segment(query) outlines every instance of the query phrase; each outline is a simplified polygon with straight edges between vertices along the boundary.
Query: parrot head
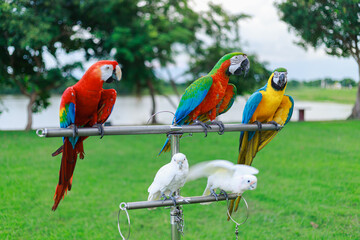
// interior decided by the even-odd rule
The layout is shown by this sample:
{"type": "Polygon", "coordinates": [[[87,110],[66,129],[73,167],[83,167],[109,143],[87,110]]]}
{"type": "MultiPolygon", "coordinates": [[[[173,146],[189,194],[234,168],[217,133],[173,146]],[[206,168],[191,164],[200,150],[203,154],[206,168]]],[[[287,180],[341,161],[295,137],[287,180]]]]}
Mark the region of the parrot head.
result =
{"type": "Polygon", "coordinates": [[[221,59],[227,60],[231,63],[230,64],[227,70],[227,74],[230,75],[239,75],[243,73],[245,77],[248,72],[250,67],[250,64],[249,59],[248,59],[246,54],[239,52],[235,52],[226,55],[221,59]]]}
{"type": "Polygon", "coordinates": [[[277,68],[273,73],[270,78],[271,78],[271,86],[276,90],[284,90],[286,86],[287,82],[287,70],[284,68],[277,68]]]}
{"type": "Polygon", "coordinates": [[[209,75],[215,74],[219,71],[217,70],[224,71],[228,76],[233,75],[239,75],[243,73],[244,73],[245,76],[248,72],[250,67],[250,63],[248,59],[246,54],[239,52],[234,52],[225,55],[221,58],[210,72],[209,75]]]}
{"type": "Polygon", "coordinates": [[[115,61],[106,60],[102,60],[97,62],[90,67],[86,72],[82,78],[83,81],[90,82],[94,86],[102,86],[103,82],[109,83],[113,82],[115,80],[120,81],[122,73],[120,68],[117,62],[115,61]]]}
{"type": "Polygon", "coordinates": [[[101,61],[97,62],[100,64],[99,66],[101,73],[101,80],[107,83],[110,83],[116,80],[119,81],[120,81],[122,73],[120,68],[117,62],[116,61],[112,61],[104,60],[105,61],[101,61]]]}
{"type": "Polygon", "coordinates": [[[187,159],[185,155],[181,153],[178,153],[174,154],[171,161],[174,163],[178,165],[179,169],[182,169],[184,166],[184,168],[188,168],[188,163],[187,159]]]}
{"type": "Polygon", "coordinates": [[[253,175],[242,175],[238,180],[237,178],[237,183],[234,190],[235,193],[241,193],[245,191],[246,190],[252,190],[256,189],[257,185],[257,177],[253,175]]]}

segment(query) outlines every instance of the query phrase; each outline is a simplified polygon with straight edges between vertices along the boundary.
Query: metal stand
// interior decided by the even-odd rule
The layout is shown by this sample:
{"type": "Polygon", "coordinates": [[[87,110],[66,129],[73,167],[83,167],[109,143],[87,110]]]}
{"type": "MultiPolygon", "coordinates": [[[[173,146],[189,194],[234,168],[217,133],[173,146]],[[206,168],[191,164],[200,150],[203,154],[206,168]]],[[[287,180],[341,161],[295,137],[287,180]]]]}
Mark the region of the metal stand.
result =
{"type": "MultiPolygon", "coordinates": [[[[176,206],[171,206],[170,209],[170,214],[171,234],[171,239],[174,240],[180,240],[181,238],[181,234],[183,234],[183,229],[182,208],[181,204],[176,206]]],[[[170,134],[171,149],[172,155],[172,156],[180,152],[180,138],[181,134],[173,133],[175,134],[170,134]]],[[[178,198],[180,195],[180,190],[179,190],[175,192],[175,198],[178,198]]]]}
{"type": "MultiPolygon", "coordinates": [[[[235,199],[239,196],[236,194],[229,194],[227,198],[224,196],[219,195],[217,199],[213,196],[208,196],[190,197],[181,199],[177,199],[177,203],[175,207],[172,200],[158,201],[148,201],[121,203],[118,218],[118,227],[120,235],[123,239],[128,239],[130,235],[130,217],[127,210],[145,208],[170,206],[171,239],[174,240],[180,240],[183,233],[183,229],[184,225],[182,205],[208,202],[221,201],[235,199]],[[129,226],[129,231],[127,237],[122,235],[119,220],[121,211],[125,211],[129,226]]],[[[149,126],[116,126],[104,127],[104,135],[125,135],[148,134],[168,134],[171,142],[172,156],[175,154],[180,152],[180,136],[184,133],[200,133],[204,132],[204,127],[192,125],[188,126],[166,125],[149,126]]],[[[263,124],[261,129],[255,124],[225,124],[225,132],[252,131],[264,131],[273,130],[278,131],[283,127],[279,125],[275,126],[272,124],[263,124]]],[[[40,137],[72,137],[74,133],[72,129],[68,128],[44,128],[36,130],[36,134],[40,137]]],[[[100,134],[97,128],[79,128],[76,136],[98,136],[100,134]]],[[[219,126],[214,125],[208,132],[217,132],[220,130],[219,126]]],[[[176,191],[175,197],[180,197],[180,191],[176,191]]]]}

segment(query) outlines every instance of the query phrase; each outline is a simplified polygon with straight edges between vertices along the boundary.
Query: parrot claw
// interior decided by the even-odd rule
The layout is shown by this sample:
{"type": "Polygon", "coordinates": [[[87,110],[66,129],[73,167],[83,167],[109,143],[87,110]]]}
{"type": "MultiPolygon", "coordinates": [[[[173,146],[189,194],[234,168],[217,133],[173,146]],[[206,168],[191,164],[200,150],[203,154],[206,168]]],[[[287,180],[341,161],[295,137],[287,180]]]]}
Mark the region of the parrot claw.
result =
{"type": "Polygon", "coordinates": [[[162,203],[164,203],[164,201],[168,199],[164,193],[161,193],[162,203]]]}
{"type": "Polygon", "coordinates": [[[218,196],[212,188],[210,191],[211,194],[209,194],[215,197],[216,201],[218,201],[218,196]]]}
{"type": "Polygon", "coordinates": [[[252,122],[256,124],[257,124],[259,130],[263,129],[262,128],[262,123],[256,120],[257,121],[252,122]]]}
{"type": "Polygon", "coordinates": [[[73,129],[73,136],[71,137],[75,138],[78,134],[78,127],[74,124],[72,124],[68,127],[72,129],[73,129]]]}
{"type": "Polygon", "coordinates": [[[176,204],[176,198],[174,196],[170,195],[169,196],[169,200],[170,198],[173,202],[175,208],[176,206],[177,202],[176,204]]]}
{"type": "Polygon", "coordinates": [[[219,130],[218,134],[220,135],[223,135],[224,133],[225,127],[222,121],[218,121],[214,120],[210,122],[212,123],[210,124],[214,124],[219,126],[219,130]]]}
{"type": "Polygon", "coordinates": [[[223,190],[221,190],[220,193],[220,195],[224,195],[227,201],[228,201],[228,194],[223,190]]]}
{"type": "Polygon", "coordinates": [[[202,122],[196,119],[196,121],[195,119],[193,125],[199,125],[203,127],[204,128],[205,136],[206,138],[207,136],[207,130],[212,128],[211,127],[210,125],[209,127],[209,125],[202,122]]]}
{"type": "Polygon", "coordinates": [[[271,124],[278,128],[279,128],[279,124],[277,122],[273,121],[269,121],[268,124],[271,124]]]}
{"type": "Polygon", "coordinates": [[[95,124],[94,127],[95,125],[98,129],[100,135],[100,139],[102,139],[104,135],[104,129],[103,124],[95,124]]]}

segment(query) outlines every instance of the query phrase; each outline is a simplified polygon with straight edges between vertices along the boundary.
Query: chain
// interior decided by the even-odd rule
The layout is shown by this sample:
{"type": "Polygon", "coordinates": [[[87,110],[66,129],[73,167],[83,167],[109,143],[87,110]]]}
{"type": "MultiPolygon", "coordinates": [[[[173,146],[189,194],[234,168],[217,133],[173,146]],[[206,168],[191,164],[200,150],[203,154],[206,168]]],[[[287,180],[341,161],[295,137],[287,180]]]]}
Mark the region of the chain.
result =
{"type": "Polygon", "coordinates": [[[246,207],[247,215],[246,213],[246,218],[243,222],[239,223],[232,218],[231,213],[230,215],[228,208],[229,210],[229,199],[227,199],[227,214],[230,219],[234,222],[236,226],[235,231],[236,240],[238,240],[238,236],[239,232],[238,227],[246,222],[249,216],[249,213],[248,204],[244,197],[242,196],[241,195],[241,200],[242,198],[244,202],[246,207]]]}
{"type": "Polygon", "coordinates": [[[178,233],[179,231],[182,236],[184,235],[184,225],[183,212],[181,208],[177,207],[176,210],[175,222],[177,223],[177,227],[178,233]]]}
{"type": "Polygon", "coordinates": [[[236,240],[238,240],[238,232],[239,234],[238,227],[240,225],[236,224],[235,234],[236,238],[236,240]]]}

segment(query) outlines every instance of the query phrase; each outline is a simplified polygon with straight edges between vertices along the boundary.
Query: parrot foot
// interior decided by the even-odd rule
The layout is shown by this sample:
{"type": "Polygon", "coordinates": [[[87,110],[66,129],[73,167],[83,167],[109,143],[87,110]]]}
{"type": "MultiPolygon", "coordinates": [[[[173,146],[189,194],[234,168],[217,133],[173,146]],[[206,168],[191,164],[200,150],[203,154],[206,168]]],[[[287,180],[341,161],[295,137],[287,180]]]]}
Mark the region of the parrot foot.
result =
{"type": "Polygon", "coordinates": [[[93,126],[97,127],[100,135],[100,139],[102,139],[104,135],[104,128],[103,124],[98,124],[100,123],[96,124],[93,126]]]}
{"type": "Polygon", "coordinates": [[[218,201],[218,196],[212,188],[210,191],[211,194],[209,194],[215,197],[216,201],[218,201]]]}
{"type": "Polygon", "coordinates": [[[73,138],[75,138],[78,134],[78,127],[74,124],[72,124],[68,127],[72,129],[73,129],[73,138]]]}
{"type": "Polygon", "coordinates": [[[252,122],[256,124],[257,124],[259,130],[263,129],[262,128],[262,123],[256,120],[257,121],[252,122]]]}
{"type": "Polygon", "coordinates": [[[177,203],[176,202],[176,197],[175,197],[171,194],[170,196],[169,194],[169,200],[170,198],[173,202],[175,208],[177,203]]]}
{"type": "Polygon", "coordinates": [[[273,121],[269,121],[268,124],[271,124],[275,126],[275,128],[276,126],[278,130],[279,128],[279,124],[277,122],[273,121]]]}
{"type": "Polygon", "coordinates": [[[219,130],[218,134],[221,135],[225,134],[224,133],[225,128],[223,123],[222,121],[218,121],[215,120],[211,121],[211,124],[214,124],[219,126],[219,130]]]}
{"type": "Polygon", "coordinates": [[[209,127],[209,125],[202,122],[196,119],[192,122],[194,122],[193,125],[199,125],[203,127],[204,128],[205,136],[206,138],[207,136],[207,130],[212,128],[211,127],[210,125],[209,127]]]}
{"type": "Polygon", "coordinates": [[[226,196],[225,197],[228,202],[228,194],[223,190],[220,191],[220,195],[226,196]]]}
{"type": "Polygon", "coordinates": [[[166,195],[163,193],[161,193],[162,203],[164,203],[164,201],[168,199],[166,195]]]}

